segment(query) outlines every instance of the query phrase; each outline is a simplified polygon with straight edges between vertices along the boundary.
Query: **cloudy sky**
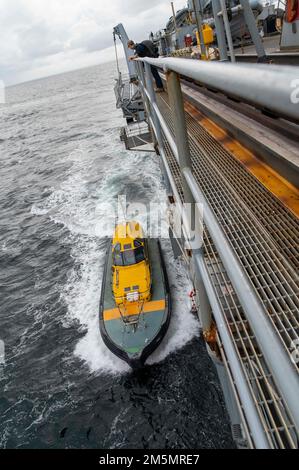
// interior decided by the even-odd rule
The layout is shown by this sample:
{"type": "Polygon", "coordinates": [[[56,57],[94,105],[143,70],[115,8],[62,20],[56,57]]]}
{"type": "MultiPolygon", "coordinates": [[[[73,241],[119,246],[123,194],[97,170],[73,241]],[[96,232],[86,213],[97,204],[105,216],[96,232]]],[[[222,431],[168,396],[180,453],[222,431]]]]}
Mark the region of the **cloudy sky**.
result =
{"type": "MultiPolygon", "coordinates": [[[[113,59],[113,51],[112,28],[120,22],[124,24],[130,37],[138,41],[148,38],[148,34],[164,27],[171,14],[170,0],[39,0],[0,0],[0,77],[7,85],[42,77],[100,63],[113,59]]],[[[187,4],[186,0],[175,0],[175,6],[178,10],[187,4]]]]}

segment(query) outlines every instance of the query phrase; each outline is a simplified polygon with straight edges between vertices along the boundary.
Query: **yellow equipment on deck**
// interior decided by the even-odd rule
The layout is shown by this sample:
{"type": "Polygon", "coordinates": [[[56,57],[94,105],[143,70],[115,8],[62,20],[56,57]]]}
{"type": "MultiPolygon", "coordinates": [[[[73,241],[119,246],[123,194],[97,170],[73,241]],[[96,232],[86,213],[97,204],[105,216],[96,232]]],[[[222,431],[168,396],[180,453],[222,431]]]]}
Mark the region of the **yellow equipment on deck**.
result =
{"type": "MultiPolygon", "coordinates": [[[[201,29],[203,40],[203,46],[207,46],[213,43],[214,41],[214,33],[212,28],[208,25],[207,24],[203,24],[201,29]]],[[[203,47],[203,51],[201,49],[201,60],[209,60],[209,50],[207,47],[203,47]]],[[[202,49],[201,46],[201,44],[200,35],[198,31],[196,31],[196,37],[198,46],[202,49]]]]}
{"type": "MultiPolygon", "coordinates": [[[[214,35],[213,30],[209,25],[205,24],[202,27],[202,32],[204,44],[206,45],[210,44],[214,42],[214,35]]],[[[198,46],[200,46],[200,35],[198,31],[196,31],[196,35],[197,41],[198,46]]]]}

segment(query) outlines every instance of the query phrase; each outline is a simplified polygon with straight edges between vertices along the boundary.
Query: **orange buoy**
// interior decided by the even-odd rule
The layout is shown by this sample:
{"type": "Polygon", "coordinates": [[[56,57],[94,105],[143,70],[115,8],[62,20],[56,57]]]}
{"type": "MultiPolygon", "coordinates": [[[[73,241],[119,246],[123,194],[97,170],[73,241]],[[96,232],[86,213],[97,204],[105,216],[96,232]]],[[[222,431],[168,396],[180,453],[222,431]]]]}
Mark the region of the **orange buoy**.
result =
{"type": "Polygon", "coordinates": [[[285,16],[285,20],[290,23],[294,21],[298,15],[298,0],[287,0],[286,5],[285,16]]]}

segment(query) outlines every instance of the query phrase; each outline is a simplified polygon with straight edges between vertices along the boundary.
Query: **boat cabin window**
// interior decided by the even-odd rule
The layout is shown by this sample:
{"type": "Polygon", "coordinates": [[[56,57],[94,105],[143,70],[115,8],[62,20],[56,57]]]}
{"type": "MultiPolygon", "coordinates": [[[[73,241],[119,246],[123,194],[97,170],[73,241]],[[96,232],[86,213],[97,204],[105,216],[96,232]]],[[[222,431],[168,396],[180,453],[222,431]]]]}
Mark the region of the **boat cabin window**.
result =
{"type": "Polygon", "coordinates": [[[145,261],[145,256],[144,247],[142,246],[139,247],[134,250],[134,251],[136,262],[137,263],[141,263],[139,262],[145,261]]]}
{"type": "Polygon", "coordinates": [[[140,263],[146,259],[145,255],[144,248],[145,247],[141,246],[133,250],[128,250],[121,252],[120,253],[120,249],[117,245],[114,250],[113,257],[113,264],[116,266],[129,266],[140,263]]]}
{"type": "Polygon", "coordinates": [[[113,262],[114,266],[123,266],[123,263],[121,250],[121,246],[118,242],[114,247],[113,256],[113,262]]]}
{"type": "Polygon", "coordinates": [[[139,239],[135,239],[137,240],[134,240],[134,247],[137,248],[144,245],[144,240],[139,239]]]}

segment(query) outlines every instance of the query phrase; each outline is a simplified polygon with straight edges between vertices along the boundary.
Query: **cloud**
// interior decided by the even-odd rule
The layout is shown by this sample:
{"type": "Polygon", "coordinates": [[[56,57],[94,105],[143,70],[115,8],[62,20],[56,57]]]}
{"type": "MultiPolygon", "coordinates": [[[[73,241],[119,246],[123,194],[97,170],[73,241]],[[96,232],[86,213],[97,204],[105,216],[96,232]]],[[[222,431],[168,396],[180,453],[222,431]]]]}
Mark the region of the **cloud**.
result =
{"type": "MultiPolygon", "coordinates": [[[[112,28],[118,23],[123,22],[130,37],[137,41],[148,38],[149,33],[164,27],[171,13],[169,0],[136,0],[81,0],[0,0],[0,79],[9,84],[31,79],[99,63],[113,58],[112,42],[112,28]]],[[[186,4],[186,0],[176,0],[176,7],[181,8],[186,4]]]]}
{"type": "Polygon", "coordinates": [[[53,35],[51,30],[48,26],[46,22],[42,20],[35,23],[30,26],[26,26],[22,29],[21,33],[22,41],[20,45],[20,48],[22,52],[22,56],[26,59],[34,59],[36,58],[59,53],[63,48],[63,41],[57,34],[53,35]]]}

